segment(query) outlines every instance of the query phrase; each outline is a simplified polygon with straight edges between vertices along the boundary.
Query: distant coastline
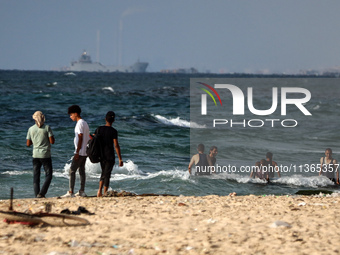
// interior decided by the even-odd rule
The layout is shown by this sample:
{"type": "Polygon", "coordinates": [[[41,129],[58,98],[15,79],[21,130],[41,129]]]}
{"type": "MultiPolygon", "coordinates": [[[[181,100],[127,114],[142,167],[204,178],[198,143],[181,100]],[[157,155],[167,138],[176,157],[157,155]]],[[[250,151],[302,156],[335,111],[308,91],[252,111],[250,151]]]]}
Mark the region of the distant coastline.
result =
{"type": "MultiPolygon", "coordinates": [[[[180,75],[198,77],[207,77],[207,76],[211,77],[244,78],[276,78],[280,77],[285,78],[302,78],[306,77],[317,78],[340,78],[340,73],[334,73],[312,74],[282,74],[276,73],[268,74],[246,73],[211,73],[197,72],[193,73],[179,72],[163,72],[159,71],[159,72],[132,73],[118,72],[89,72],[95,74],[125,74],[130,75],[135,74],[144,75],[153,74],[170,75],[168,76],[175,75],[180,75]]],[[[63,73],[68,72],[71,70],[32,70],[10,69],[0,69],[0,72],[42,72],[46,73],[48,72],[63,73]]],[[[90,73],[83,71],[71,71],[76,73],[90,73]]]]}

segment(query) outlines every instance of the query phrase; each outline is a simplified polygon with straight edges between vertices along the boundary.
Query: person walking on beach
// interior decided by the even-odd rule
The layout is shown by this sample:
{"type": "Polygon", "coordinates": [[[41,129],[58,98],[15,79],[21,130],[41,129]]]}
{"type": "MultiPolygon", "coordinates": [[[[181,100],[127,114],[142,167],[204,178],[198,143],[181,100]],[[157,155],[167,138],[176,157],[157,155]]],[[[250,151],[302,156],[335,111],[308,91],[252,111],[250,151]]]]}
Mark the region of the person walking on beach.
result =
{"type": "Polygon", "coordinates": [[[205,147],[204,146],[203,144],[199,144],[197,148],[198,152],[198,154],[196,154],[192,157],[188,167],[189,173],[190,175],[191,173],[191,169],[194,164],[196,169],[195,175],[210,175],[210,170],[209,163],[207,157],[207,156],[204,152],[205,147]]]}
{"type": "Polygon", "coordinates": [[[70,197],[79,196],[86,197],[85,188],[86,175],[85,174],[85,165],[87,156],[86,151],[87,144],[89,139],[89,127],[86,121],[82,119],[80,115],[81,113],[81,108],[77,105],[73,105],[68,108],[68,113],[72,121],[76,121],[77,123],[74,130],[75,132],[75,136],[74,140],[75,150],[70,169],[69,170],[69,191],[61,197],[70,197]],[[76,172],[79,168],[80,182],[80,189],[78,193],[74,195],[74,189],[76,176],[76,172]]]}
{"type": "Polygon", "coordinates": [[[27,148],[33,144],[33,185],[36,198],[44,198],[47,192],[51,182],[53,172],[51,154],[51,144],[55,144],[55,139],[52,130],[49,125],[45,125],[45,117],[41,111],[36,111],[32,117],[35,121],[35,125],[31,126],[28,130],[26,140],[27,148]],[[45,167],[44,168],[45,174],[45,182],[40,190],[40,182],[41,166],[45,167]]]}
{"type": "Polygon", "coordinates": [[[338,184],[339,184],[339,178],[338,165],[339,167],[337,160],[332,158],[332,150],[331,148],[327,148],[325,151],[325,156],[320,158],[320,167],[319,176],[321,175],[325,176],[335,183],[338,184]],[[336,172],[336,176],[335,178],[335,174],[336,172]]]}
{"type": "Polygon", "coordinates": [[[273,153],[269,152],[267,152],[266,155],[267,167],[263,167],[264,173],[268,182],[270,180],[270,178],[274,178],[274,173],[277,172],[279,178],[280,177],[281,177],[278,166],[276,162],[272,160],[273,157],[273,153]]]}
{"type": "Polygon", "coordinates": [[[114,148],[115,148],[119,161],[119,166],[122,167],[123,165],[123,161],[121,155],[120,147],[118,141],[118,133],[116,129],[111,126],[115,120],[115,114],[113,111],[109,111],[106,115],[105,120],[106,124],[97,128],[95,134],[100,135],[101,139],[103,155],[103,160],[100,161],[100,165],[102,171],[99,184],[99,188],[97,193],[97,197],[103,197],[102,190],[104,186],[104,196],[106,196],[108,189],[112,170],[115,163],[115,155],[114,148]]]}

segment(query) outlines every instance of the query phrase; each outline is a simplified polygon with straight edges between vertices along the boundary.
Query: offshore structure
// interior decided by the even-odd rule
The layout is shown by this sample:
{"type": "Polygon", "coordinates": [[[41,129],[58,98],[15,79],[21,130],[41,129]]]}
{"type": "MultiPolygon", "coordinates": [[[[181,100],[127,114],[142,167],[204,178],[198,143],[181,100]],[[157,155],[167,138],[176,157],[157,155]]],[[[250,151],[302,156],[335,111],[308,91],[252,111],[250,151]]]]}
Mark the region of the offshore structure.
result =
{"type": "Polygon", "coordinates": [[[73,61],[71,62],[70,71],[84,72],[113,72],[134,73],[143,73],[145,72],[148,65],[148,63],[146,62],[141,62],[138,60],[137,62],[130,66],[124,66],[120,65],[116,66],[113,65],[107,66],[104,65],[99,62],[92,62],[90,55],[84,50],[78,61],[73,61]]]}

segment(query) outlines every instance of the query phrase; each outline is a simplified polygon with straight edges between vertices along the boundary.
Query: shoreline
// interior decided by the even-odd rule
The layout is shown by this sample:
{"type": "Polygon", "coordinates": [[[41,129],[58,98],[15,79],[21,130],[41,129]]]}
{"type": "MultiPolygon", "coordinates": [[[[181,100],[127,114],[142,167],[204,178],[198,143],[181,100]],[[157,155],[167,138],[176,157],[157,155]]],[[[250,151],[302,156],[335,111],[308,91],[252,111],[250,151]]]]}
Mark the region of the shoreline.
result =
{"type": "MultiPolygon", "coordinates": [[[[76,211],[79,205],[96,214],[92,215],[84,214],[76,215],[89,221],[91,225],[81,226],[59,226],[39,225],[31,227],[19,224],[6,224],[1,218],[0,227],[0,254],[47,254],[51,255],[72,254],[224,254],[318,254],[322,253],[339,254],[338,243],[337,239],[340,234],[340,224],[337,218],[340,207],[340,196],[322,196],[257,196],[253,195],[241,196],[222,196],[212,195],[203,197],[183,196],[153,196],[85,198],[80,197],[58,199],[57,197],[42,199],[33,198],[13,199],[13,210],[23,212],[29,208],[33,214],[45,210],[45,203],[52,203],[51,213],[58,213],[67,208],[71,211],[76,211]]],[[[0,210],[7,211],[9,207],[9,200],[0,200],[0,210]]]]}

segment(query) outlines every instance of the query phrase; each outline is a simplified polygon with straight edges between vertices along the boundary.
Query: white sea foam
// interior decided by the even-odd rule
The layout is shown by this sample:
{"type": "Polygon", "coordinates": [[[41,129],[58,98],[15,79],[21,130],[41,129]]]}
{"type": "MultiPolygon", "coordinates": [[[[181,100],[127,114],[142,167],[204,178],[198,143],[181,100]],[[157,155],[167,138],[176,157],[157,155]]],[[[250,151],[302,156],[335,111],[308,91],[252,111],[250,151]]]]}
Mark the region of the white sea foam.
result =
{"type": "Polygon", "coordinates": [[[285,176],[272,181],[274,183],[286,184],[291,185],[309,187],[315,188],[320,187],[324,187],[332,185],[335,185],[332,181],[327,178],[323,176],[316,176],[308,177],[300,175],[294,175],[290,176],[285,176]]]}
{"type": "Polygon", "coordinates": [[[111,180],[117,181],[124,180],[149,180],[157,178],[161,178],[164,177],[164,179],[161,179],[160,182],[165,181],[173,180],[175,179],[179,179],[184,181],[188,181],[195,182],[195,181],[189,178],[189,174],[187,171],[179,170],[175,169],[177,170],[163,170],[158,172],[148,173],[144,173],[143,175],[137,174],[125,175],[127,174],[114,174],[111,178],[111,180]]]}
{"type": "Polygon", "coordinates": [[[65,73],[64,75],[69,76],[76,76],[76,74],[72,72],[67,72],[69,73],[65,73]]]}
{"type": "MultiPolygon", "coordinates": [[[[280,178],[275,178],[269,181],[272,183],[281,184],[282,184],[314,188],[330,186],[334,185],[334,183],[327,178],[323,176],[314,176],[308,177],[300,175],[293,175],[291,176],[284,176],[280,178]]],[[[249,176],[239,175],[240,174],[235,174],[221,173],[223,174],[219,174],[214,178],[225,178],[229,180],[234,180],[238,182],[239,183],[262,183],[264,184],[268,182],[264,180],[249,178],[249,176]]]]}
{"type": "Polygon", "coordinates": [[[194,180],[191,180],[188,171],[176,169],[174,170],[162,170],[157,172],[147,173],[143,172],[137,168],[139,167],[130,160],[126,161],[128,162],[125,162],[123,167],[116,167],[114,168],[112,173],[111,180],[115,181],[128,180],[149,180],[157,178],[162,178],[162,176],[164,180],[160,180],[161,182],[163,181],[167,181],[175,179],[179,179],[184,181],[188,181],[194,182],[194,180]]]}
{"type": "Polygon", "coordinates": [[[17,176],[27,174],[32,174],[32,171],[19,171],[13,170],[15,171],[7,171],[0,173],[6,175],[10,175],[17,176]]]}
{"type": "MultiPolygon", "coordinates": [[[[137,165],[132,162],[134,161],[128,160],[124,163],[123,167],[119,167],[118,165],[115,165],[112,172],[112,175],[118,174],[123,176],[127,178],[129,178],[132,176],[136,176],[145,175],[144,171],[139,170],[137,165]]],[[[101,170],[100,163],[93,163],[87,158],[85,165],[86,172],[86,176],[90,178],[100,178],[101,172],[101,170]]],[[[62,172],[56,172],[53,174],[57,177],[65,178],[69,178],[69,170],[71,166],[71,161],[70,163],[66,163],[64,167],[62,172]]]]}
{"type": "Polygon", "coordinates": [[[144,172],[138,169],[138,165],[134,164],[134,162],[130,160],[128,160],[124,163],[123,167],[117,167],[117,166],[113,169],[117,172],[119,172],[123,170],[124,171],[128,171],[128,174],[143,174],[141,175],[145,174],[144,172]]]}
{"type": "Polygon", "coordinates": [[[56,86],[57,86],[58,83],[57,82],[51,82],[53,83],[48,83],[45,85],[49,87],[56,86]]]}
{"type": "Polygon", "coordinates": [[[176,169],[174,170],[164,170],[157,172],[152,173],[148,173],[147,176],[143,177],[145,179],[150,179],[158,177],[163,177],[161,176],[167,177],[171,177],[169,178],[175,179],[188,180],[190,176],[188,172],[189,171],[185,171],[176,169]]]}
{"type": "Polygon", "coordinates": [[[114,89],[111,87],[103,87],[102,90],[106,90],[112,92],[114,92],[114,89]]]}
{"type": "MultiPolygon", "coordinates": [[[[111,177],[111,181],[134,180],[148,180],[157,179],[158,182],[167,182],[171,180],[179,180],[193,182],[193,183],[197,182],[197,178],[191,178],[187,170],[178,169],[164,170],[156,172],[144,172],[138,168],[137,164],[130,160],[126,160],[123,167],[114,166],[111,177]]],[[[335,185],[328,178],[321,176],[312,176],[308,177],[301,175],[292,175],[290,176],[284,176],[280,178],[273,178],[270,183],[277,184],[291,185],[293,186],[302,187],[317,188],[335,185]]],[[[268,181],[255,178],[251,178],[247,175],[232,173],[220,173],[207,176],[202,176],[199,178],[204,178],[226,180],[232,180],[244,184],[249,183],[264,184],[268,181]]],[[[86,165],[86,174],[88,178],[99,179],[101,174],[101,168],[99,163],[93,164],[87,158],[86,165]]],[[[66,163],[62,172],[54,171],[54,176],[69,179],[69,170],[71,163],[66,163]]],[[[17,175],[31,172],[25,171],[7,171],[2,174],[8,174],[17,175]]]]}
{"type": "Polygon", "coordinates": [[[151,115],[153,116],[159,121],[164,124],[167,125],[177,126],[182,127],[191,128],[189,127],[196,128],[204,128],[207,126],[203,125],[200,125],[194,122],[189,123],[191,122],[188,121],[183,119],[180,119],[180,117],[172,118],[167,118],[160,115],[151,115]]]}

